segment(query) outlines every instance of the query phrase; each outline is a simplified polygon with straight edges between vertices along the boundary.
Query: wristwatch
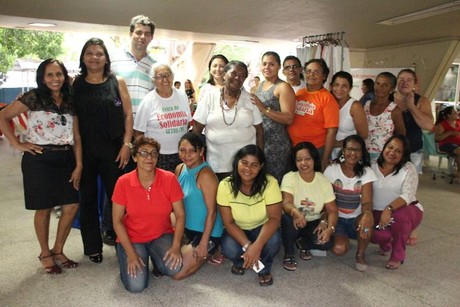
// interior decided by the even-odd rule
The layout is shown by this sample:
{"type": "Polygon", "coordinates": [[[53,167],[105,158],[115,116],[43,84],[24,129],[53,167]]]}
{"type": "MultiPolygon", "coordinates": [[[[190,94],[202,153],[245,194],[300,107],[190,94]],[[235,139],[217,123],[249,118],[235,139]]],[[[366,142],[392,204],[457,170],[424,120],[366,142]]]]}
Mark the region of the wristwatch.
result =
{"type": "Polygon", "coordinates": [[[131,143],[126,142],[122,145],[126,146],[131,150],[133,148],[133,144],[131,143]]]}

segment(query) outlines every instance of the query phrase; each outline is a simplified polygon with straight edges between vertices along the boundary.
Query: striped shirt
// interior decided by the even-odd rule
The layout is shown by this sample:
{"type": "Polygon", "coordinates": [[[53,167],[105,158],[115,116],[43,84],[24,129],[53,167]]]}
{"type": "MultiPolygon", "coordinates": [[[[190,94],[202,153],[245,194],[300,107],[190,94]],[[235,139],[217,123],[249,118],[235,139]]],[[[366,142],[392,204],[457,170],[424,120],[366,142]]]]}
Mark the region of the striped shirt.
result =
{"type": "Polygon", "coordinates": [[[116,75],[120,76],[125,80],[131,99],[133,115],[135,115],[138,107],[145,95],[155,88],[151,77],[152,73],[152,66],[156,61],[150,56],[148,54],[139,61],[137,61],[133,54],[127,50],[122,51],[114,56],[111,62],[111,69],[116,75]]]}

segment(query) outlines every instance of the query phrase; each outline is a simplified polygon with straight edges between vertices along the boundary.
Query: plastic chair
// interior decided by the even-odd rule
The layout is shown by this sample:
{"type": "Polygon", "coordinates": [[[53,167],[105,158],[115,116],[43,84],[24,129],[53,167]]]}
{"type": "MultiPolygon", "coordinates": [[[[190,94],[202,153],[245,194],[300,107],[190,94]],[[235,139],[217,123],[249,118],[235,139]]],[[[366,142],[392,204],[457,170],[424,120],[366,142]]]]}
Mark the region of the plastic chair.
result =
{"type": "Polygon", "coordinates": [[[438,162],[437,169],[433,172],[432,179],[436,181],[437,173],[440,173],[441,177],[444,178],[447,176],[450,180],[449,179],[449,183],[453,183],[454,175],[454,168],[455,160],[452,156],[447,153],[440,150],[437,143],[434,138],[434,132],[423,132],[423,141],[424,153],[429,156],[433,156],[438,157],[438,162]],[[441,166],[443,157],[447,159],[447,172],[441,170],[441,166]]]}
{"type": "MultiPolygon", "coordinates": [[[[439,145],[436,141],[436,150],[439,156],[438,165],[438,169],[439,171],[442,162],[442,158],[446,158],[447,160],[447,171],[446,173],[442,172],[441,175],[444,178],[446,175],[449,179],[449,183],[452,184],[454,180],[455,176],[454,173],[456,165],[455,161],[454,156],[450,154],[439,149],[439,145]]],[[[433,176],[433,180],[436,180],[436,173],[434,173],[433,176]]]]}

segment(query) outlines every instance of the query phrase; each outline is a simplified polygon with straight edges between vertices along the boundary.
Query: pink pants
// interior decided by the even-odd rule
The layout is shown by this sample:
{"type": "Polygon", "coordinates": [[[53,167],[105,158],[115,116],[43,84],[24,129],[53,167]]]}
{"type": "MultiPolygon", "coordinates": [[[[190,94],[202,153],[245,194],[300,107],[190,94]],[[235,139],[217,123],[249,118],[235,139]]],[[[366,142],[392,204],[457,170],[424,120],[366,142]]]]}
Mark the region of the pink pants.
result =
{"type": "MultiPolygon", "coordinates": [[[[423,211],[414,205],[407,205],[395,211],[392,215],[395,223],[383,230],[375,230],[374,235],[371,241],[373,243],[379,244],[381,250],[386,252],[391,250],[390,261],[399,262],[404,261],[405,257],[406,242],[411,231],[419,225],[423,217],[423,211]]],[[[380,222],[380,218],[382,211],[373,211],[375,223],[376,226],[380,222]]]]}

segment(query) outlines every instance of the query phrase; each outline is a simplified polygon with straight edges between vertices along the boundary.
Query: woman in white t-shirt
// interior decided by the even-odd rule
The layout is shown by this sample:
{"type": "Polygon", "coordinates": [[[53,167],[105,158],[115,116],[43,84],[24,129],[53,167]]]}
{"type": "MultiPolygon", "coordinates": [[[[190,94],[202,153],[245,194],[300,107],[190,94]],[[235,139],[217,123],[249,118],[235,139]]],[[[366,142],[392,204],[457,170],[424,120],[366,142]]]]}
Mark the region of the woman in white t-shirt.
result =
{"type": "Polygon", "coordinates": [[[349,250],[349,238],[358,239],[358,246],[355,258],[356,262],[355,266],[358,271],[364,271],[368,268],[365,258],[365,250],[369,243],[373,233],[373,227],[372,182],[376,180],[375,174],[370,167],[370,158],[363,138],[356,134],[346,137],[343,141],[342,148],[337,159],[331,165],[326,168],[324,174],[331,181],[334,191],[339,214],[339,219],[336,228],[334,244],[331,251],[338,256],[342,256],[349,250]]]}
{"type": "Polygon", "coordinates": [[[243,84],[248,75],[247,67],[243,62],[237,61],[232,61],[224,67],[224,73],[225,85],[220,90],[214,89],[208,92],[200,101],[193,117],[194,121],[193,132],[200,135],[206,126],[205,134],[207,149],[207,160],[220,180],[231,174],[232,169],[231,161],[234,155],[239,148],[249,144],[255,144],[262,149],[264,148],[264,135],[262,125],[262,118],[260,113],[256,106],[251,102],[249,93],[242,89],[243,84]]]}
{"type": "Polygon", "coordinates": [[[184,91],[180,91],[173,87],[174,74],[168,65],[160,65],[154,68],[153,81],[154,79],[155,89],[146,95],[138,107],[134,123],[134,132],[135,136],[142,135],[155,139],[161,144],[161,149],[157,164],[159,168],[174,172],[177,165],[181,163],[178,153],[178,144],[181,137],[187,132],[191,118],[191,114],[187,97],[184,91]]]}

